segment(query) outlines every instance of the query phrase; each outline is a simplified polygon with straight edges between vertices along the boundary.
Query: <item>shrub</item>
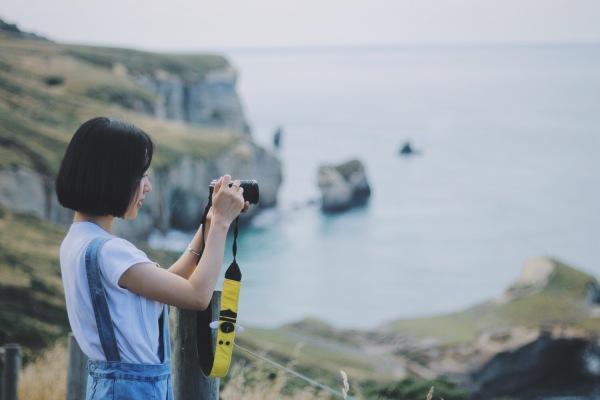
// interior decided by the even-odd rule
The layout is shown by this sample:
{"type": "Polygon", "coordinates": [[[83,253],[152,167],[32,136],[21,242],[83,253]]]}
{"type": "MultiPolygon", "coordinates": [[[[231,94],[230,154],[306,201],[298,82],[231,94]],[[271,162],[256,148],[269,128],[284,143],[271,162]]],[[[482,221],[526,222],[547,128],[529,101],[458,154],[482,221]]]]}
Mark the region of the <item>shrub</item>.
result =
{"type": "Polygon", "coordinates": [[[54,86],[63,85],[65,80],[65,78],[61,76],[57,75],[52,75],[44,78],[44,83],[49,86],[54,86]]]}

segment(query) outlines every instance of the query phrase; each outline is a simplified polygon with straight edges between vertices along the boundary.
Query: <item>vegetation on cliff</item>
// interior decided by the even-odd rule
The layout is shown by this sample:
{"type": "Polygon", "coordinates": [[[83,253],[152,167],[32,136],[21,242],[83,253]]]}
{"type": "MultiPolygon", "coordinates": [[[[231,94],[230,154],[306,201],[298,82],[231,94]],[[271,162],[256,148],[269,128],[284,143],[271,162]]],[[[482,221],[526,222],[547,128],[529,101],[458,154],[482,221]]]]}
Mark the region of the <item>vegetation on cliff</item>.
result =
{"type": "Polygon", "coordinates": [[[14,213],[4,207],[0,207],[0,339],[1,343],[12,342],[20,343],[30,352],[43,348],[59,337],[66,335],[68,326],[58,260],[58,247],[64,235],[63,229],[34,217],[14,213]]]}
{"type": "Polygon", "coordinates": [[[230,148],[239,140],[239,135],[224,129],[195,127],[176,122],[164,121],[127,108],[129,103],[153,101],[154,95],[136,83],[131,77],[131,73],[156,69],[191,78],[201,76],[215,69],[227,66],[227,60],[220,56],[206,55],[174,56],[120,49],[65,45],[44,41],[16,38],[0,31],[0,168],[23,166],[33,169],[44,176],[50,176],[56,173],[67,142],[81,122],[98,115],[113,116],[134,122],[149,133],[158,144],[154,167],[160,168],[178,159],[181,155],[186,154],[204,159],[213,158],[230,148]],[[124,66],[128,72],[124,72],[117,66],[124,66]]]}

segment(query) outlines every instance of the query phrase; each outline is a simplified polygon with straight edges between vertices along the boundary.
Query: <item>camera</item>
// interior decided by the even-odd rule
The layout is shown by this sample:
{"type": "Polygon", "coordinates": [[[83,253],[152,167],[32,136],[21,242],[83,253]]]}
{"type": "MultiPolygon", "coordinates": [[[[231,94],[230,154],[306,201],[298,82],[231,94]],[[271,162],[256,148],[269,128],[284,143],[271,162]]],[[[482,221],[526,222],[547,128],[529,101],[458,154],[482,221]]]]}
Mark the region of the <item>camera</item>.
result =
{"type": "MultiPolygon", "coordinates": [[[[243,195],[244,201],[248,201],[251,204],[257,204],[259,200],[259,186],[257,180],[240,180],[240,185],[243,189],[243,195]]],[[[210,193],[211,197],[213,192],[214,187],[219,180],[212,180],[209,186],[210,193]]],[[[228,184],[231,188],[232,183],[228,184]]]]}

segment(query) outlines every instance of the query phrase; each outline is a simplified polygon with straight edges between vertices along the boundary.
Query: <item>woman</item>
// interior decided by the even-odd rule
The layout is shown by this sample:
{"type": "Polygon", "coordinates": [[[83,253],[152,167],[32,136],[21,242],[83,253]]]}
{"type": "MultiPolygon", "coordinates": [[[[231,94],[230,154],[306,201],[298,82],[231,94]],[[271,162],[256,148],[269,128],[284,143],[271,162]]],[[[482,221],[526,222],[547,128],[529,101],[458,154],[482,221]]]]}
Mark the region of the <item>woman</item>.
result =
{"type": "Polygon", "coordinates": [[[205,229],[206,248],[202,249],[202,231],[198,229],[186,252],[168,269],[160,268],[131,243],[112,234],[113,221],[117,217],[129,220],[136,218],[145,198],[152,189],[147,172],[153,156],[153,142],[145,132],[131,124],[99,116],[86,122],[75,132],[64,155],[56,182],[56,191],[60,204],[75,211],[73,222],[60,247],[60,263],[69,321],[74,335],[83,352],[89,357],[87,399],[172,399],[170,356],[167,305],[201,311],[208,306],[223,263],[226,236],[230,225],[250,205],[243,198],[243,188],[228,175],[222,176],[215,187],[205,229]]]}

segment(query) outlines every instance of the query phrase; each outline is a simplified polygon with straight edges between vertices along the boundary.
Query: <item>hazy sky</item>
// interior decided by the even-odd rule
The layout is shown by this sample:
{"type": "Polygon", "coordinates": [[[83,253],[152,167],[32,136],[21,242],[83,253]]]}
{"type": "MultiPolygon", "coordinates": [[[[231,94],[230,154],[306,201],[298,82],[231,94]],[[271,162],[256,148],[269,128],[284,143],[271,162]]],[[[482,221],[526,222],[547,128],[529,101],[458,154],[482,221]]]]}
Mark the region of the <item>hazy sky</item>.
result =
{"type": "Polygon", "coordinates": [[[24,29],[38,32],[59,41],[78,42],[167,50],[215,49],[233,47],[264,47],[428,43],[441,43],[593,41],[600,42],[600,0],[368,0],[187,0],[110,0],[96,1],[74,0],[1,0],[0,17],[18,24],[24,29]]]}

